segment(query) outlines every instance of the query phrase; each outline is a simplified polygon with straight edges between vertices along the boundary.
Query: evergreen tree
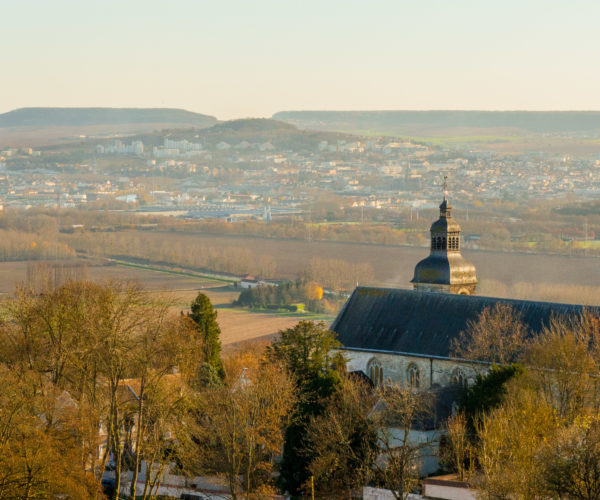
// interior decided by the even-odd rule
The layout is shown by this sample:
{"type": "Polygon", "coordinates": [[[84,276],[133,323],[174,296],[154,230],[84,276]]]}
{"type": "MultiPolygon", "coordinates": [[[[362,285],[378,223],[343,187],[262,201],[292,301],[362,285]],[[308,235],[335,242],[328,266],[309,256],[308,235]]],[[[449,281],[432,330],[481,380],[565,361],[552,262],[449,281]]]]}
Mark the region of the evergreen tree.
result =
{"type": "Polygon", "coordinates": [[[286,430],[283,454],[280,466],[280,487],[297,496],[311,475],[309,467],[315,456],[310,449],[310,440],[308,436],[308,430],[311,419],[322,414],[326,410],[328,399],[341,388],[340,372],[346,364],[341,353],[331,353],[334,348],[341,346],[335,337],[335,333],[327,329],[323,323],[315,323],[308,321],[300,321],[296,326],[279,332],[279,338],[267,350],[267,359],[283,363],[287,369],[296,379],[299,395],[292,422],[286,430]]]}
{"type": "Polygon", "coordinates": [[[478,422],[487,412],[499,406],[507,392],[506,385],[512,378],[522,376],[525,371],[524,366],[517,364],[512,364],[503,366],[492,365],[489,372],[484,375],[478,375],[475,384],[465,392],[460,402],[460,410],[465,413],[467,428],[471,436],[475,436],[478,422]]]}
{"type": "Polygon", "coordinates": [[[204,342],[205,362],[201,368],[200,379],[208,384],[217,383],[223,380],[225,376],[223,365],[221,358],[220,328],[216,320],[217,314],[212,305],[209,298],[204,293],[199,293],[191,305],[191,312],[189,316],[194,322],[204,342]]]}

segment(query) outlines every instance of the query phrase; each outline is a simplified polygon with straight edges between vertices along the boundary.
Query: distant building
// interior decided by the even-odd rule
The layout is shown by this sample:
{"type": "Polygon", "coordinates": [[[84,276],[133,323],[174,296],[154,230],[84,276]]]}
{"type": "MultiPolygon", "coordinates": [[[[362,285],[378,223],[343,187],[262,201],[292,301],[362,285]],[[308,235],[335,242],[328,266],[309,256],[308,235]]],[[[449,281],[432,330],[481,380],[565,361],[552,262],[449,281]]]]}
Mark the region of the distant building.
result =
{"type": "Polygon", "coordinates": [[[263,281],[258,279],[253,276],[249,275],[247,275],[243,277],[239,283],[239,287],[245,289],[255,288],[257,287],[265,284],[263,281]]]}

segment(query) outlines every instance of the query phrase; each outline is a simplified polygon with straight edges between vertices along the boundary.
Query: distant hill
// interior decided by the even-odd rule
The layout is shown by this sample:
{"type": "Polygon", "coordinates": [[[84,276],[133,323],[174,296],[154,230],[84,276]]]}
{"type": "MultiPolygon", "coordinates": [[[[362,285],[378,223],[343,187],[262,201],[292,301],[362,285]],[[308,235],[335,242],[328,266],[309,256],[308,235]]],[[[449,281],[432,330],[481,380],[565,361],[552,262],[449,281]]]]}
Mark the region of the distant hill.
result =
{"type": "Polygon", "coordinates": [[[275,114],[272,118],[293,124],[301,128],[344,131],[362,133],[370,132],[415,135],[454,133],[458,131],[465,133],[481,131],[489,132],[493,130],[516,133],[563,133],[600,132],[600,111],[549,111],[545,112],[529,111],[283,111],[275,114]]]}
{"type": "Polygon", "coordinates": [[[180,123],[197,127],[207,127],[216,123],[218,119],[214,117],[179,109],[161,108],[58,108],[51,107],[46,108],[21,108],[0,115],[0,127],[72,127],[108,125],[145,124],[159,124],[163,123],[176,124],[180,123]]]}
{"type": "Polygon", "coordinates": [[[146,143],[153,144],[161,144],[164,137],[168,137],[179,140],[184,139],[201,142],[206,145],[215,145],[221,142],[225,142],[233,146],[243,142],[258,144],[269,142],[280,149],[286,149],[298,151],[306,149],[313,151],[321,141],[335,142],[340,139],[351,140],[352,135],[325,131],[301,130],[290,124],[270,119],[240,119],[220,123],[204,129],[180,129],[164,130],[157,134],[147,134],[139,137],[146,143]]]}

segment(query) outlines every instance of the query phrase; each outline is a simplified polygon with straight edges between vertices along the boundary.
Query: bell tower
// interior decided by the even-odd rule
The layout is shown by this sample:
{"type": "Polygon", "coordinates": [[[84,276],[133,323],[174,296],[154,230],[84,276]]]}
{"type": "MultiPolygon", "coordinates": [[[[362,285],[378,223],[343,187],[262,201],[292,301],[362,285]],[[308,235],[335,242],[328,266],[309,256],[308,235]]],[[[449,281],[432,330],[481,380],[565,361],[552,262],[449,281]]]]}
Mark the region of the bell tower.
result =
{"type": "Polygon", "coordinates": [[[452,208],[447,199],[447,177],[444,177],[444,191],[443,200],[440,206],[440,216],[432,225],[430,229],[431,240],[430,255],[419,262],[415,268],[414,275],[412,282],[415,290],[419,290],[471,295],[475,294],[478,281],[476,275],[476,270],[473,264],[466,260],[460,253],[460,237],[461,229],[458,223],[452,218],[452,208]]]}

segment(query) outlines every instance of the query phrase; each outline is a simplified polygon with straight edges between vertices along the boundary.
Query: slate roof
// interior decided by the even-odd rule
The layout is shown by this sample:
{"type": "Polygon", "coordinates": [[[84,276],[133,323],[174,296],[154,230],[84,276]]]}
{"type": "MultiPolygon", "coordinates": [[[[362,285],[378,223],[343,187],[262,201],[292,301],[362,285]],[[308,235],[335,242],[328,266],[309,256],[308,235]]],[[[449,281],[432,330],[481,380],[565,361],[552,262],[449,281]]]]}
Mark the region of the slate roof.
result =
{"type": "Polygon", "coordinates": [[[533,335],[538,334],[554,315],[558,316],[580,314],[584,309],[600,312],[598,307],[473,296],[397,289],[357,287],[330,328],[337,333],[339,341],[346,347],[350,348],[388,351],[440,357],[449,357],[450,342],[466,329],[468,320],[476,320],[481,311],[486,307],[501,303],[507,304],[521,312],[523,320],[533,335]]]}

